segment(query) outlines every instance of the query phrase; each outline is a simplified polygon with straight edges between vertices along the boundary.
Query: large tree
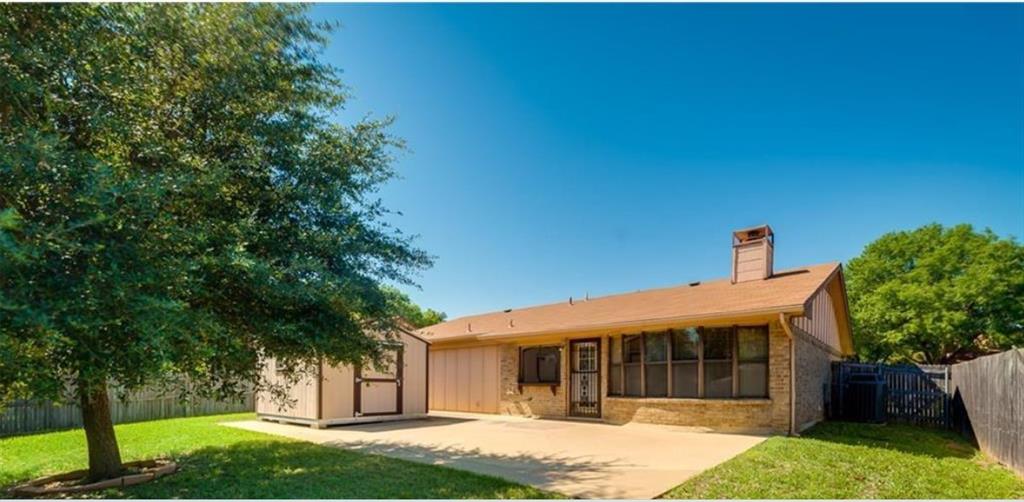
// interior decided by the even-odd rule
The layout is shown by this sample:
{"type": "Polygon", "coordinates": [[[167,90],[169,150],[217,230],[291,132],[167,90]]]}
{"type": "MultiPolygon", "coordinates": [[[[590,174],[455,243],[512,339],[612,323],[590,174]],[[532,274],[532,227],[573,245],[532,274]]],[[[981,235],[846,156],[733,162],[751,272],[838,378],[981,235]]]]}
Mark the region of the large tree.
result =
{"type": "Polygon", "coordinates": [[[387,212],[373,192],[393,176],[392,153],[402,145],[387,133],[387,121],[355,120],[344,126],[335,122],[347,98],[337,70],[320,59],[330,27],[311,22],[302,7],[275,5],[6,5],[0,6],[0,399],[73,397],[80,403],[88,445],[90,478],[114,477],[123,471],[109,411],[108,385],[122,392],[189,380],[188,388],[208,397],[229,398],[260,382],[264,355],[301,367],[312,359],[343,364],[382,357],[379,341],[365,333],[389,330],[395,309],[381,283],[408,283],[413,272],[428,265],[431,259],[385,222],[387,212]]]}
{"type": "Polygon", "coordinates": [[[948,363],[990,351],[1024,346],[1024,247],[1011,238],[1003,240],[989,230],[977,232],[969,224],[949,227],[933,224],[910,231],[888,233],[866,246],[861,255],[848,263],[846,275],[858,353],[862,359],[874,361],[931,363],[948,363]]]}
{"type": "Polygon", "coordinates": [[[443,322],[448,318],[446,313],[429,308],[424,308],[416,304],[404,293],[392,286],[383,286],[384,292],[397,316],[413,328],[422,328],[443,322]]]}

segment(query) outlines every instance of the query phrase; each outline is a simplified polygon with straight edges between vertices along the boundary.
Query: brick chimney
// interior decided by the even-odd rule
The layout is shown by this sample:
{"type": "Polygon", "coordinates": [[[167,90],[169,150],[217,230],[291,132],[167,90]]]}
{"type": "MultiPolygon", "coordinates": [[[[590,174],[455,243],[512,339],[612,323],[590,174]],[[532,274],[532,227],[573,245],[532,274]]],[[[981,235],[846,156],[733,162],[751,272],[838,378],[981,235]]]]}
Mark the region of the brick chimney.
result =
{"type": "Polygon", "coordinates": [[[771,228],[767,225],[759,226],[733,231],[731,283],[735,283],[767,279],[773,275],[773,259],[774,237],[771,228]]]}

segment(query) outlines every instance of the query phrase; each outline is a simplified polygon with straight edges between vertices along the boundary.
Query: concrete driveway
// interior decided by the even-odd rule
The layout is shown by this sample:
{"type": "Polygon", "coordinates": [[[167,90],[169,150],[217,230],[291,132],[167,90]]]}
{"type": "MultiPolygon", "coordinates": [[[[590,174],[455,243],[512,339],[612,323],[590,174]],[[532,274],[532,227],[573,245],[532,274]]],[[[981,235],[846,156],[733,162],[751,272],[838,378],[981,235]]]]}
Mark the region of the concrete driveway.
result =
{"type": "Polygon", "coordinates": [[[639,499],[654,498],[692,476],[732,457],[763,441],[763,436],[710,433],[679,427],[639,424],[615,425],[591,422],[529,419],[518,417],[454,413],[432,414],[428,419],[341,426],[318,430],[303,426],[257,421],[231,422],[224,425],[304,440],[326,445],[451,467],[496,476],[574,497],[639,499]]]}

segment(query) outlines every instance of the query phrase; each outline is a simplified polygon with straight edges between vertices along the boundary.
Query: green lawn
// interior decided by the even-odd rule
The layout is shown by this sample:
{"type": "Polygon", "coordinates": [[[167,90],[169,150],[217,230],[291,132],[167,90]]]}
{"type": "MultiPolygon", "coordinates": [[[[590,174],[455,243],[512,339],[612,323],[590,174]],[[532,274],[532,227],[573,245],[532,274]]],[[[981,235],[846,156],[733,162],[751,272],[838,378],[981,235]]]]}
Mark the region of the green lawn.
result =
{"type": "Polygon", "coordinates": [[[837,422],[827,422],[816,426],[799,438],[775,437],[730,460],[691,479],[667,493],[663,498],[860,498],[937,498],[1024,498],[1024,481],[1006,468],[993,463],[971,445],[955,434],[907,426],[858,424],[837,422]]]}
{"type": "MultiPolygon", "coordinates": [[[[103,496],[123,498],[514,498],[550,498],[552,494],[504,480],[453,469],[358,453],[217,425],[226,420],[253,419],[252,413],[166,420],[116,426],[124,461],[161,457],[175,458],[181,466],[178,473],[159,480],[120,491],[107,491],[103,496]]],[[[49,474],[84,468],[87,464],[84,435],[81,429],[0,439],[0,488],[20,481],[49,474]]]]}

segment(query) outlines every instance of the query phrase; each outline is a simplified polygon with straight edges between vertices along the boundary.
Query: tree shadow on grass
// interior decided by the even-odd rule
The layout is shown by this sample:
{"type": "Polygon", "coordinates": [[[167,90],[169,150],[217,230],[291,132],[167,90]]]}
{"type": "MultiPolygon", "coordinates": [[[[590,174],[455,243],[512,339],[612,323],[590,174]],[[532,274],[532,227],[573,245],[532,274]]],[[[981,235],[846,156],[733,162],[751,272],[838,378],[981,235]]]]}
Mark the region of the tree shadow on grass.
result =
{"type": "Polygon", "coordinates": [[[896,424],[872,424],[849,422],[830,421],[820,423],[802,434],[803,437],[847,445],[889,449],[909,454],[941,458],[972,458],[976,453],[976,448],[964,439],[953,432],[927,427],[896,424]]]}
{"type": "Polygon", "coordinates": [[[132,498],[390,498],[466,498],[483,499],[506,498],[551,498],[553,494],[495,477],[376,455],[371,455],[301,442],[281,441],[245,441],[228,446],[204,448],[178,459],[180,472],[154,482],[126,489],[106,491],[102,496],[132,498]]]}

